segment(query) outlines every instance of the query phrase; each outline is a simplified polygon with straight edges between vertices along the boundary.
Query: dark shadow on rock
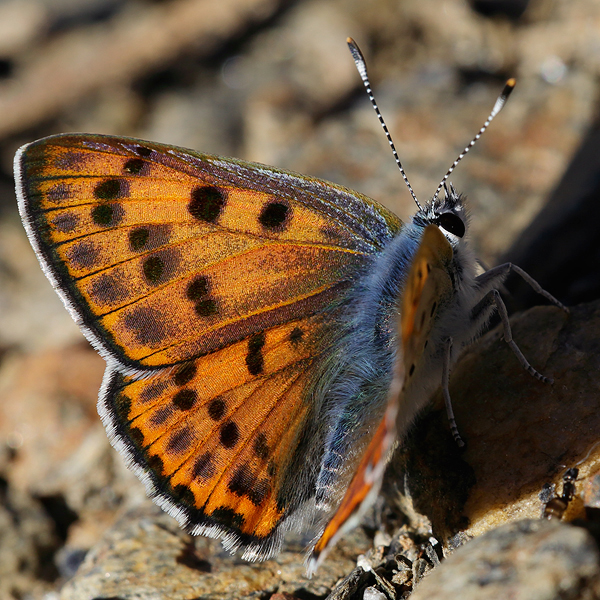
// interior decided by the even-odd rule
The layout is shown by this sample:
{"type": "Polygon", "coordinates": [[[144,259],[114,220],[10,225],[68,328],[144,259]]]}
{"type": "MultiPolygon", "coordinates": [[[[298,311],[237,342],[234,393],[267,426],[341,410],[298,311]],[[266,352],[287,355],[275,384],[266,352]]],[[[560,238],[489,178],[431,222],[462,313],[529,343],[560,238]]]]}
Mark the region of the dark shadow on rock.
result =
{"type": "MultiPolygon", "coordinates": [[[[503,257],[503,262],[512,262],[525,270],[545,289],[570,306],[600,298],[600,237],[597,232],[600,219],[600,118],[598,118],[587,134],[558,185],[542,210],[503,257]]],[[[519,276],[512,275],[506,283],[511,295],[506,300],[512,310],[521,310],[539,302],[534,291],[519,276]]]]}
{"type": "Polygon", "coordinates": [[[197,553],[193,542],[186,543],[181,552],[176,558],[177,563],[200,572],[207,573],[212,572],[212,566],[210,562],[200,557],[197,553]]]}

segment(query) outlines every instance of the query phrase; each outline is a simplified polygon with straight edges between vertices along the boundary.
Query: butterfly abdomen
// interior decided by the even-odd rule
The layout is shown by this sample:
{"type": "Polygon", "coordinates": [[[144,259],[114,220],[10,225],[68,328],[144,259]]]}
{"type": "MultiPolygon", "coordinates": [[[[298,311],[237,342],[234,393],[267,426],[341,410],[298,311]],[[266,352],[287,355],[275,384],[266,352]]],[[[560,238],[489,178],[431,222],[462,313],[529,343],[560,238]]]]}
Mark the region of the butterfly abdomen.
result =
{"type": "Polygon", "coordinates": [[[354,465],[349,456],[359,456],[382,417],[386,404],[398,347],[397,317],[399,300],[412,259],[418,245],[420,228],[412,225],[404,225],[399,235],[391,240],[370,266],[367,275],[353,291],[348,304],[346,332],[339,342],[339,361],[327,391],[324,402],[330,422],[335,424],[328,432],[322,466],[317,485],[317,505],[324,509],[334,500],[337,492],[331,488],[333,481],[340,490],[346,488],[342,482],[347,478],[340,470],[351,475],[354,465]]]}

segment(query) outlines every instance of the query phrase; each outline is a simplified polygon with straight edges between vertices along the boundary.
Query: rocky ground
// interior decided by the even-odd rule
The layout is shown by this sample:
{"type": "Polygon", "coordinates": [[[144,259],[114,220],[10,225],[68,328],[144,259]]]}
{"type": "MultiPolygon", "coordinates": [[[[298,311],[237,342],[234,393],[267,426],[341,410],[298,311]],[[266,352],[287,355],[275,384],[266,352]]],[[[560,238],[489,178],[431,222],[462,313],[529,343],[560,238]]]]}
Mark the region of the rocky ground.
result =
{"type": "MultiPolygon", "coordinates": [[[[600,4],[594,0],[475,1],[209,0],[8,0],[0,4],[0,599],[151,598],[363,598],[404,597],[416,586],[414,598],[474,597],[599,597],[600,575],[597,526],[599,449],[597,444],[599,291],[600,136],[598,130],[600,4]],[[85,342],[41,272],[19,221],[13,189],[12,158],[19,145],[53,133],[79,131],[128,135],[270,164],[334,181],[376,198],[406,220],[414,210],[344,42],[350,34],[367,56],[374,90],[414,189],[422,200],[431,195],[447,168],[484,121],[507,77],[516,76],[518,85],[506,108],[450,179],[470,200],[472,243],[485,265],[513,259],[573,309],[569,316],[550,306],[514,316],[514,337],[537,368],[554,376],[554,386],[545,386],[523,373],[495,329],[456,367],[451,386],[459,426],[468,446],[462,454],[451,444],[438,397],[393,462],[376,515],[343,541],[313,581],[304,579],[302,539],[294,540],[276,561],[249,565],[224,553],[217,542],[191,538],[145,498],[143,488],[110,447],[94,406],[105,364],[85,342]],[[539,521],[543,506],[553,493],[561,495],[564,470],[578,466],[577,494],[560,522],[539,521]]],[[[514,311],[542,303],[516,282],[509,282],[514,311]]]]}

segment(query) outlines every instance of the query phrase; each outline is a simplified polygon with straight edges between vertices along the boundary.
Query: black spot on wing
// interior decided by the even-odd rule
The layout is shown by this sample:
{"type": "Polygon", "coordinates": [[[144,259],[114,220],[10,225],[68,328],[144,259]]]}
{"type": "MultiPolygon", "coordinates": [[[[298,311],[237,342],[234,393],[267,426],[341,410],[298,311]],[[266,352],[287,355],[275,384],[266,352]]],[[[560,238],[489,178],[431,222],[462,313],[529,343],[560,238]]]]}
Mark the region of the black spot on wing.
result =
{"type": "Polygon", "coordinates": [[[96,199],[109,201],[128,197],[129,193],[129,183],[127,180],[120,178],[110,178],[102,181],[95,186],[93,194],[96,199]]]}
{"type": "Polygon", "coordinates": [[[142,274],[148,285],[158,285],[166,282],[176,274],[180,259],[180,254],[178,250],[174,248],[166,248],[155,253],[143,259],[142,264],[142,274]]]}
{"type": "Polygon", "coordinates": [[[103,227],[113,227],[119,224],[123,219],[125,212],[122,206],[118,203],[106,203],[95,206],[91,211],[91,217],[94,224],[103,227]]]}
{"type": "Polygon", "coordinates": [[[252,473],[248,465],[244,464],[237,468],[230,480],[227,488],[233,493],[239,496],[246,496],[252,488],[257,478],[252,473]]]}
{"type": "Polygon", "coordinates": [[[215,509],[210,516],[220,523],[232,529],[241,529],[245,522],[245,518],[242,514],[235,512],[231,507],[222,506],[215,509]]]}
{"type": "Polygon", "coordinates": [[[302,341],[304,334],[303,330],[299,327],[295,327],[291,332],[289,336],[290,341],[294,346],[298,346],[301,341],[302,341]]]}
{"type": "Polygon", "coordinates": [[[220,433],[220,442],[225,448],[230,449],[236,446],[239,441],[240,437],[239,429],[238,425],[234,422],[230,420],[221,426],[220,433]]]}
{"type": "Polygon", "coordinates": [[[125,328],[129,330],[136,339],[139,344],[154,347],[161,343],[165,338],[167,334],[165,321],[160,311],[147,306],[138,306],[123,315],[123,324],[125,328]]]}
{"type": "Polygon", "coordinates": [[[135,146],[134,151],[140,156],[145,157],[149,157],[153,152],[153,150],[149,148],[142,146],[135,146]]]}
{"type": "Polygon", "coordinates": [[[144,437],[143,433],[139,428],[135,427],[131,427],[128,432],[128,436],[133,442],[133,443],[139,447],[143,447],[144,437]]]}
{"type": "Polygon", "coordinates": [[[201,317],[208,317],[214,315],[218,313],[218,308],[215,300],[211,298],[207,298],[196,303],[194,307],[196,314],[201,317]]]}
{"type": "Polygon", "coordinates": [[[183,364],[178,367],[174,375],[173,379],[175,384],[180,387],[185,385],[191,381],[195,377],[197,370],[196,364],[192,361],[183,364]]]}
{"type": "Polygon", "coordinates": [[[197,315],[201,317],[208,317],[218,313],[218,306],[214,297],[210,296],[209,292],[210,288],[210,280],[207,276],[199,275],[193,279],[186,289],[186,298],[194,303],[194,309],[197,315]]]}
{"type": "Polygon", "coordinates": [[[208,406],[208,414],[210,418],[214,421],[220,421],[224,417],[226,410],[226,405],[225,401],[221,398],[217,397],[210,402],[208,406]]]}
{"type": "Polygon", "coordinates": [[[188,210],[192,217],[198,220],[213,224],[217,222],[226,204],[226,192],[218,187],[212,186],[198,186],[192,190],[191,199],[188,205],[188,210]]]}
{"type": "Polygon", "coordinates": [[[212,478],[216,472],[215,462],[213,457],[210,452],[205,452],[195,462],[192,472],[192,476],[196,479],[204,479],[204,480],[212,478]]]}
{"type": "MultiPolygon", "coordinates": [[[[169,240],[171,228],[169,225],[158,225],[154,224],[137,227],[129,232],[128,237],[130,249],[135,252],[152,249],[166,244],[169,240]]],[[[173,255],[177,253],[172,247],[169,252],[173,255]]]]}
{"type": "Polygon", "coordinates": [[[115,409],[122,420],[127,420],[129,413],[131,409],[132,401],[126,394],[120,393],[116,398],[114,403],[115,409]]]}
{"type": "Polygon", "coordinates": [[[263,348],[265,343],[265,336],[264,332],[257,332],[250,337],[248,341],[248,351],[246,357],[246,363],[248,370],[251,375],[258,375],[263,372],[264,366],[263,348]]]}
{"type": "Polygon", "coordinates": [[[164,263],[161,257],[154,255],[156,256],[151,256],[145,259],[142,265],[143,274],[146,280],[149,284],[156,284],[160,282],[164,271],[164,263]]]}
{"type": "Polygon", "coordinates": [[[183,427],[172,435],[167,443],[166,450],[168,453],[181,454],[187,451],[194,442],[195,440],[192,431],[187,427],[183,427]]]}
{"type": "Polygon", "coordinates": [[[158,427],[162,425],[174,414],[174,408],[170,405],[166,405],[168,406],[159,407],[152,415],[149,420],[151,425],[158,427]]]}
{"type": "Polygon", "coordinates": [[[60,203],[71,198],[72,194],[72,186],[66,183],[61,182],[53,185],[47,190],[46,195],[47,200],[51,202],[59,204],[60,203]]]}
{"type": "Polygon", "coordinates": [[[77,227],[79,223],[79,217],[74,213],[64,212],[57,215],[52,218],[51,222],[55,229],[63,233],[69,233],[74,231],[77,227]]]}
{"type": "Polygon", "coordinates": [[[144,227],[140,227],[133,230],[129,232],[129,242],[130,246],[133,251],[138,251],[144,248],[144,247],[148,241],[150,234],[148,228],[144,227]]]}
{"type": "Polygon", "coordinates": [[[197,276],[188,286],[186,291],[186,295],[188,299],[195,302],[200,300],[208,294],[209,286],[209,280],[207,276],[197,276]]]}
{"type": "Polygon", "coordinates": [[[80,172],[85,167],[88,157],[86,153],[78,151],[73,150],[60,154],[55,161],[55,166],[60,170],[80,172]]]}
{"type": "Polygon", "coordinates": [[[257,476],[252,471],[248,464],[243,464],[237,468],[228,484],[228,489],[233,493],[239,496],[247,497],[253,504],[257,506],[261,504],[270,490],[270,486],[268,480],[264,479],[258,480],[257,476]]]}
{"type": "Polygon", "coordinates": [[[195,497],[193,492],[187,485],[183,484],[178,484],[173,488],[172,493],[173,498],[186,505],[190,506],[194,506],[195,502],[195,497]]]}
{"type": "Polygon", "coordinates": [[[129,174],[147,176],[150,172],[150,163],[139,158],[133,158],[126,161],[123,168],[124,172],[129,174]]]}
{"type": "Polygon", "coordinates": [[[163,395],[168,387],[168,382],[161,380],[152,381],[143,388],[140,393],[140,400],[145,403],[154,400],[163,395]]]}
{"type": "Polygon", "coordinates": [[[159,475],[162,475],[164,471],[164,463],[161,458],[157,455],[152,455],[147,458],[147,463],[150,469],[159,475]]]}
{"type": "Polygon", "coordinates": [[[66,253],[67,258],[72,262],[75,268],[85,269],[85,268],[89,269],[95,266],[98,258],[99,251],[99,247],[89,241],[80,241],[71,246],[66,253]]]}
{"type": "Polygon", "coordinates": [[[267,441],[266,435],[262,432],[257,435],[254,444],[254,452],[257,457],[262,460],[266,460],[270,454],[270,450],[267,441]]]}
{"type": "Polygon", "coordinates": [[[291,210],[289,206],[281,202],[274,201],[268,203],[264,206],[258,219],[263,228],[273,231],[283,231],[287,226],[291,218],[291,210]]]}
{"type": "Polygon", "coordinates": [[[185,388],[180,390],[174,395],[173,399],[173,403],[179,410],[184,411],[190,410],[194,405],[197,399],[197,391],[187,388],[185,388]]]}
{"type": "Polygon", "coordinates": [[[92,300],[101,305],[113,305],[118,304],[120,300],[127,297],[127,289],[123,282],[111,275],[106,273],[100,275],[95,278],[91,286],[90,292],[92,300]]]}

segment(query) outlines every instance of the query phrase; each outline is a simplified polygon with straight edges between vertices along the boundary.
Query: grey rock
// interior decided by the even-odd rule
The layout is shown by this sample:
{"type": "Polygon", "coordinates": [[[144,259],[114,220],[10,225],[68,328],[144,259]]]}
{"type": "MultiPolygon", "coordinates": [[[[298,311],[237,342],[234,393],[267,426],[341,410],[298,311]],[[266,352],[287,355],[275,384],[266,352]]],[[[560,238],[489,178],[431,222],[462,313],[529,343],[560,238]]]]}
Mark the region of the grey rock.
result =
{"type": "Polygon", "coordinates": [[[78,600],[102,597],[118,597],[123,599],[150,600],[166,598],[173,600],[188,600],[192,598],[219,600],[255,598],[260,594],[288,593],[293,595],[297,592],[323,597],[340,578],[354,567],[354,553],[358,546],[365,550],[369,543],[359,530],[340,546],[312,581],[305,578],[303,543],[290,544],[276,559],[260,563],[248,563],[224,551],[218,541],[205,538],[193,538],[185,533],[174,520],[148,501],[127,511],[88,554],[78,572],[63,588],[60,596],[61,600],[78,600]]]}
{"type": "Polygon", "coordinates": [[[575,527],[555,521],[525,520],[508,524],[488,532],[457,550],[423,579],[411,596],[411,600],[449,599],[474,600],[553,600],[561,598],[597,598],[600,594],[600,556],[596,541],[585,528],[575,527]]]}

